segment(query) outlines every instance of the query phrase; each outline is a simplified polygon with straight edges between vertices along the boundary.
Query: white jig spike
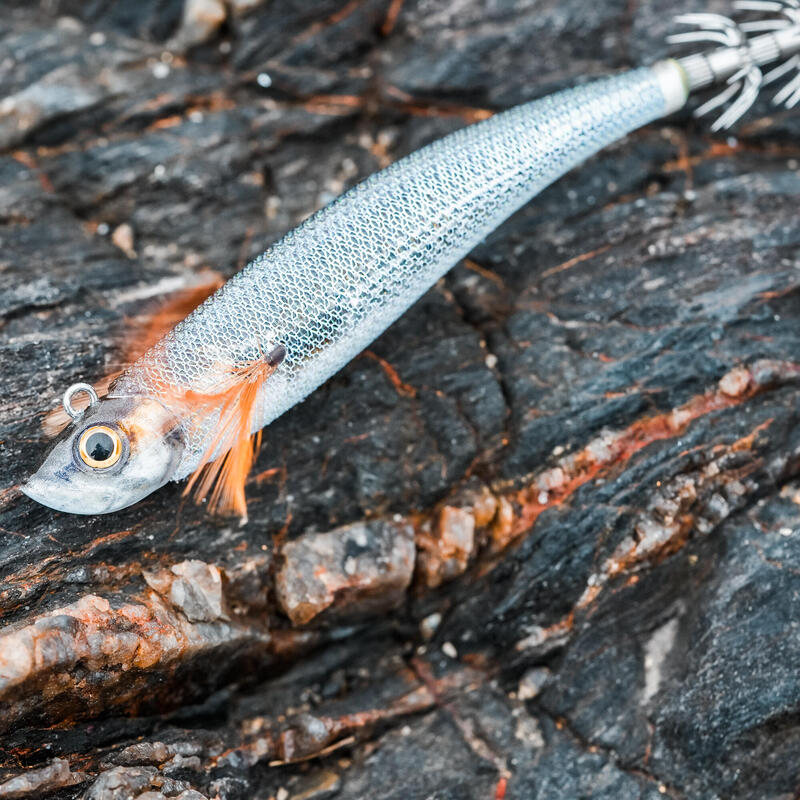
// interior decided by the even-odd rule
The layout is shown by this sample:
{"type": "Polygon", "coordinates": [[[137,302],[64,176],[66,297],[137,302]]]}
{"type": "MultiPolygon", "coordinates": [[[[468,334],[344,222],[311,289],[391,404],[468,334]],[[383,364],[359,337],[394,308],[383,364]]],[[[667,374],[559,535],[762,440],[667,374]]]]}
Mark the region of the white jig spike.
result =
{"type": "Polygon", "coordinates": [[[748,71],[743,80],[743,88],[739,96],[711,127],[712,131],[724,130],[731,127],[750,109],[757,99],[761,87],[762,75],[760,69],[755,67],[748,71]]]}
{"type": "Polygon", "coordinates": [[[742,85],[736,84],[732,84],[724,89],[724,90],[697,108],[694,112],[695,117],[702,117],[713,111],[727,102],[740,91],[742,85]]]}
{"type": "Polygon", "coordinates": [[[745,22],[740,25],[741,30],[746,33],[760,33],[781,30],[791,27],[792,24],[787,20],[782,19],[776,20],[765,20],[761,21],[745,22]]]}
{"type": "Polygon", "coordinates": [[[779,66],[764,75],[762,86],[770,85],[779,80],[796,68],[800,67],[800,55],[795,55],[779,66]]]}
{"type": "Polygon", "coordinates": [[[784,105],[788,108],[794,108],[800,101],[800,73],[778,92],[773,99],[774,105],[784,105]]]}
{"type": "Polygon", "coordinates": [[[734,47],[746,42],[746,38],[737,24],[729,18],[718,14],[708,13],[689,13],[675,17],[675,23],[697,27],[696,31],[683,34],[677,34],[670,38],[678,43],[693,40],[685,38],[692,35],[699,36],[705,35],[708,41],[714,41],[729,47],[734,47]]]}
{"type": "Polygon", "coordinates": [[[747,66],[742,68],[728,79],[728,84],[737,84],[746,77],[750,73],[752,68],[751,66],[747,66]]]}
{"type": "Polygon", "coordinates": [[[710,42],[720,44],[724,46],[728,46],[728,39],[726,35],[720,32],[714,31],[707,31],[694,31],[671,35],[667,37],[667,42],[671,44],[702,43],[706,43],[710,42]]]}
{"type": "Polygon", "coordinates": [[[741,11],[751,11],[769,13],[781,13],[784,7],[783,3],[772,0],[736,0],[733,5],[736,10],[741,11]]]}

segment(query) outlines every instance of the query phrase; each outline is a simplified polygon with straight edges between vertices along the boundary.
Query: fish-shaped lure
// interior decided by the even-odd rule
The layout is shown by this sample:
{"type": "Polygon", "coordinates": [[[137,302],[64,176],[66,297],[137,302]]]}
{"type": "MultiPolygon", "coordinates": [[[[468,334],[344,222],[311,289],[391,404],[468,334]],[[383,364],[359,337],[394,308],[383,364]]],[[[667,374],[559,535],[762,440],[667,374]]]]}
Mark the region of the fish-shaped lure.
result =
{"type": "Polygon", "coordinates": [[[776,99],[792,107],[800,102],[800,56],[800,5],[797,0],[750,0],[739,5],[748,11],[777,12],[775,19],[737,25],[725,17],[709,14],[687,15],[677,20],[697,28],[672,38],[679,42],[712,42],[713,50],[599,80],[522,105],[444,137],[363,181],[307,220],[237,274],[116,379],[101,400],[91,385],[77,384],[66,391],[63,406],[73,421],[22,490],[38,502],[62,511],[86,514],[111,512],[133,504],[167,482],[191,476],[189,483],[217,509],[246,514],[244,483],[254,458],[254,434],[312,392],[369,344],[493,229],[548,185],[593,154],[636,129],[683,107],[690,93],[719,82],[729,84],[720,95],[697,110],[702,113],[732,102],[713,127],[728,127],[752,105],[761,84],[789,75],[789,80],[776,99]],[[82,391],[91,397],[88,409],[77,412],[72,399],[82,391]],[[773,61],[781,64],[765,77],[759,67],[773,61]]]}

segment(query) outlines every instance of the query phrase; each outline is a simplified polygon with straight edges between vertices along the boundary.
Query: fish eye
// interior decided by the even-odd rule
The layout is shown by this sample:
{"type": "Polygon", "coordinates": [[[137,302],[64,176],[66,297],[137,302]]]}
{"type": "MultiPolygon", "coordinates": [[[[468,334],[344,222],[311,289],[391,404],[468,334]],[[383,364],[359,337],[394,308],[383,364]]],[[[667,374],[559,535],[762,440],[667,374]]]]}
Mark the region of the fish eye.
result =
{"type": "Polygon", "coordinates": [[[123,443],[119,433],[112,427],[105,425],[92,425],[81,434],[78,444],[78,453],[84,464],[95,469],[106,469],[118,463],[123,453],[123,443]]]}

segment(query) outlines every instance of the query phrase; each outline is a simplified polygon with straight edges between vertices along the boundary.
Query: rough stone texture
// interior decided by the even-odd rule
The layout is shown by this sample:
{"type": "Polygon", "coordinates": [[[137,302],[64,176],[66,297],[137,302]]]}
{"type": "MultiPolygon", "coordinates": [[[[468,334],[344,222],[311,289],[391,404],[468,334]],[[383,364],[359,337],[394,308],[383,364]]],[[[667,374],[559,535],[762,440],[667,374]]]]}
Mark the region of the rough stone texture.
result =
{"type": "Polygon", "coordinates": [[[46,766],[30,770],[7,780],[0,784],[0,798],[7,800],[12,800],[45,794],[53,790],[82,783],[88,777],[82,774],[71,772],[68,760],[61,758],[56,758],[46,766]]]}
{"type": "Polygon", "coordinates": [[[189,560],[174,565],[168,570],[162,570],[155,572],[144,572],[143,577],[151,587],[170,601],[172,605],[181,610],[190,621],[204,621],[209,622],[220,619],[228,619],[223,609],[222,580],[220,570],[215,566],[196,560],[189,560]]]}
{"type": "MultiPolygon", "coordinates": [[[[433,588],[464,573],[475,548],[475,515],[472,509],[450,506],[446,506],[440,511],[435,529],[432,533],[425,529],[421,530],[417,541],[419,549],[418,566],[420,575],[426,586],[433,588]]],[[[495,515],[491,514],[489,520],[495,515]]]]}
{"type": "Polygon", "coordinates": [[[288,542],[282,548],[283,563],[276,577],[275,590],[281,608],[293,623],[302,625],[311,621],[331,607],[340,618],[355,609],[359,615],[389,609],[401,602],[411,582],[415,556],[414,531],[410,524],[377,521],[368,523],[357,523],[322,534],[309,533],[297,540],[288,542]]]}
{"type": "Polygon", "coordinates": [[[94,380],[115,367],[124,321],[213,267],[229,275],[281,233],[361,177],[450,129],[580,79],[661,55],[670,13],[697,10],[677,0],[668,3],[414,0],[49,2],[7,1],[0,24],[0,556],[0,798],[364,799],[676,798],[789,799],[800,785],[800,404],[799,116],[760,105],[761,121],[744,123],[734,138],[715,138],[686,114],[636,133],[552,187],[494,234],[342,373],[270,428],[249,487],[249,524],[211,519],[172,486],[113,516],[83,519],[51,512],[21,497],[17,486],[43,454],[40,420],[74,380],[94,380]],[[404,564],[401,581],[386,580],[381,565],[404,564]],[[316,570],[333,580],[320,603],[316,570]],[[291,594],[280,588],[302,553],[291,594]],[[374,546],[348,553],[360,530],[374,546]]]}

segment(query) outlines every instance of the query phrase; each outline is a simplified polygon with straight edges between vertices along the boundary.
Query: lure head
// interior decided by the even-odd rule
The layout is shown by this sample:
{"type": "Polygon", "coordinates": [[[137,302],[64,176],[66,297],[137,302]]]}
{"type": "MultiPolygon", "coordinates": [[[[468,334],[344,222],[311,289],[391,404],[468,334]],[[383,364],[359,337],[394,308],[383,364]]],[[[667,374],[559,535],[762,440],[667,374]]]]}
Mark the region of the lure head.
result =
{"type": "Polygon", "coordinates": [[[92,405],[84,412],[73,417],[74,421],[53,445],[41,466],[22,487],[23,493],[42,504],[60,511],[79,514],[100,514],[118,510],[133,504],[164,484],[172,477],[183,453],[183,442],[177,419],[160,403],[147,397],[108,397],[98,401],[95,394],[92,405]]]}

